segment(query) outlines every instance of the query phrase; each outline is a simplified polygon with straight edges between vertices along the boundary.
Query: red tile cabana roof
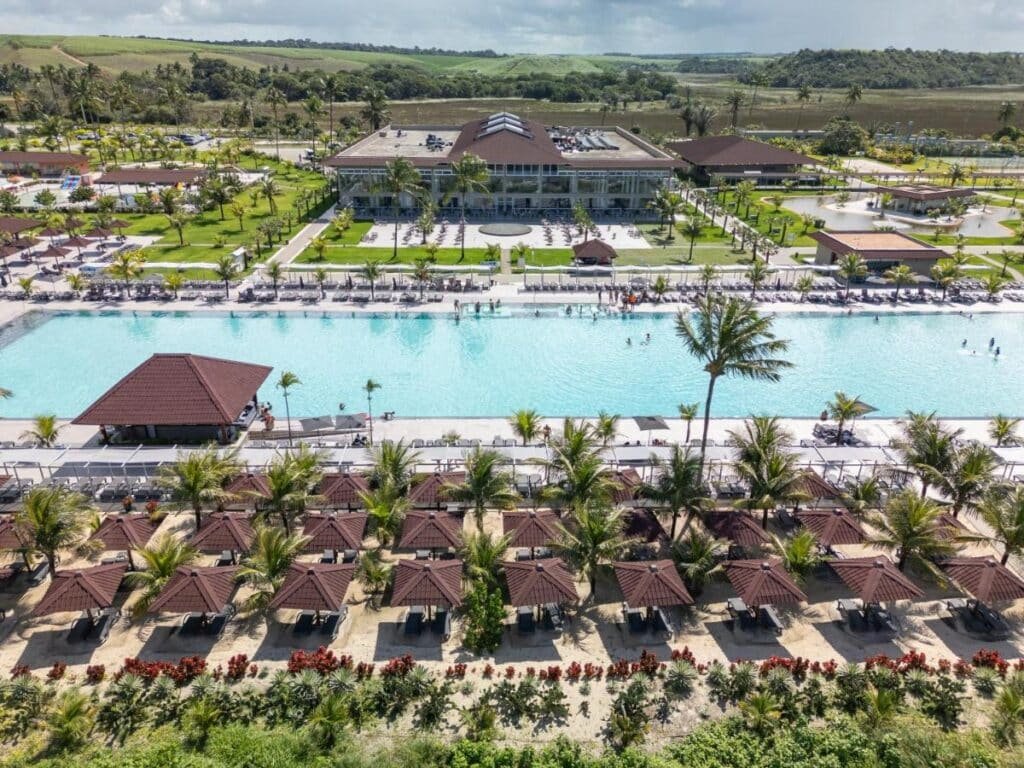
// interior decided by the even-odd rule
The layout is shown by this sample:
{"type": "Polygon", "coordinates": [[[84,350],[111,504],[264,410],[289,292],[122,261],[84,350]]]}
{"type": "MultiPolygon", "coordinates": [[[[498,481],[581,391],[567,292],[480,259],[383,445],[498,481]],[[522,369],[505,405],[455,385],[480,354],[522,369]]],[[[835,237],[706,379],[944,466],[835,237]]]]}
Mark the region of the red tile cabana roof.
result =
{"type": "Polygon", "coordinates": [[[840,491],[833,485],[825,480],[817,473],[811,470],[807,470],[800,473],[790,486],[791,490],[811,500],[828,499],[839,499],[841,495],[840,491]]]}
{"type": "Polygon", "coordinates": [[[244,552],[250,548],[255,538],[255,534],[250,516],[243,513],[212,513],[206,517],[201,528],[192,538],[189,543],[200,552],[210,552],[219,553],[225,550],[244,552]]]}
{"type": "Polygon", "coordinates": [[[355,572],[356,564],[332,564],[297,562],[291,565],[282,585],[269,604],[270,610],[287,609],[325,611],[338,611],[344,602],[345,594],[355,572]]]}
{"type": "Polygon", "coordinates": [[[738,594],[748,606],[793,604],[807,601],[807,597],[782,567],[779,558],[729,561],[725,564],[726,574],[738,594]]]}
{"type": "Polygon", "coordinates": [[[636,539],[646,543],[654,543],[668,540],[668,535],[653,509],[642,507],[637,507],[626,512],[623,517],[624,522],[623,531],[624,536],[631,539],[636,539]]]}
{"type": "Polygon", "coordinates": [[[238,570],[238,566],[208,567],[180,566],[151,604],[148,613],[218,613],[226,607],[236,587],[235,576],[238,570]]]}
{"type": "Polygon", "coordinates": [[[614,563],[615,574],[628,606],[632,608],[642,608],[658,606],[692,605],[694,600],[686,588],[672,560],[620,562],[614,563]]]}
{"type": "Polygon", "coordinates": [[[547,558],[543,559],[503,563],[511,601],[514,606],[540,605],[550,603],[574,602],[578,600],[578,595],[573,577],[560,558],[547,558]]]}
{"type": "Polygon", "coordinates": [[[0,518],[0,549],[7,550],[23,548],[24,544],[21,539],[14,521],[14,515],[2,515],[0,518]]]}
{"type": "Polygon", "coordinates": [[[715,537],[728,539],[734,543],[741,546],[751,548],[765,545],[770,542],[770,537],[750,515],[745,512],[734,510],[716,510],[708,514],[705,519],[705,524],[708,529],[715,537]]]}
{"type": "Polygon", "coordinates": [[[190,354],[156,353],[125,376],[74,420],[74,424],[101,425],[230,425],[236,420],[246,404],[250,403],[273,368],[266,366],[190,354]]]}
{"type": "Polygon", "coordinates": [[[234,498],[226,502],[227,508],[248,508],[257,506],[261,501],[270,497],[270,489],[266,474],[244,473],[234,477],[229,481],[224,490],[234,498]]]}
{"type": "Polygon", "coordinates": [[[876,603],[915,599],[923,596],[923,592],[898,570],[889,558],[883,555],[849,558],[829,561],[829,564],[847,586],[853,591],[866,603],[876,603]]]}
{"type": "Polygon", "coordinates": [[[365,506],[360,494],[369,493],[369,485],[367,480],[363,475],[351,473],[342,473],[340,474],[325,474],[320,483],[318,494],[323,500],[323,505],[330,508],[348,508],[357,507],[361,508],[365,506]]]}
{"type": "Polygon", "coordinates": [[[425,476],[414,484],[408,494],[409,503],[414,506],[436,506],[446,501],[442,491],[443,487],[447,484],[457,485],[463,483],[466,477],[466,472],[450,472],[446,473],[435,473],[425,476]]]}
{"type": "Polygon", "coordinates": [[[619,504],[628,502],[634,499],[643,483],[641,477],[635,469],[617,470],[612,475],[612,479],[619,486],[612,492],[612,499],[614,503],[619,504]]]}
{"type": "Polygon", "coordinates": [[[858,544],[865,540],[865,533],[859,522],[847,510],[840,508],[833,509],[808,509],[800,510],[796,516],[800,521],[815,537],[821,545],[828,546],[858,544]]]}
{"type": "Polygon", "coordinates": [[[503,534],[512,534],[509,546],[518,547],[540,547],[547,546],[558,540],[560,534],[558,517],[552,510],[531,510],[527,511],[509,511],[503,512],[503,534]]]}
{"type": "Polygon", "coordinates": [[[118,514],[105,517],[94,533],[90,536],[90,540],[99,541],[109,550],[127,550],[144,547],[158,527],[146,514],[118,514]]]}
{"type": "Polygon", "coordinates": [[[404,520],[399,546],[403,548],[413,548],[434,549],[460,546],[462,542],[462,518],[448,513],[430,510],[409,510],[404,520]]]}
{"type": "Polygon", "coordinates": [[[57,571],[43,598],[32,611],[31,616],[41,616],[57,613],[87,611],[111,607],[117,591],[128,566],[124,563],[116,563],[84,569],[57,571]]]}
{"type": "Polygon", "coordinates": [[[391,604],[395,606],[432,606],[445,605],[458,608],[462,601],[462,560],[436,560],[422,561],[405,559],[398,562],[392,592],[391,604]]]}
{"type": "Polygon", "coordinates": [[[313,513],[307,515],[304,524],[303,535],[309,538],[305,546],[305,551],[310,552],[322,551],[326,549],[361,549],[368,516],[366,512],[349,512],[335,515],[329,515],[313,513]]]}
{"type": "Polygon", "coordinates": [[[977,557],[975,558],[953,558],[942,563],[942,567],[958,585],[982,602],[1008,602],[1024,597],[1024,581],[1012,571],[992,557],[977,557]]]}

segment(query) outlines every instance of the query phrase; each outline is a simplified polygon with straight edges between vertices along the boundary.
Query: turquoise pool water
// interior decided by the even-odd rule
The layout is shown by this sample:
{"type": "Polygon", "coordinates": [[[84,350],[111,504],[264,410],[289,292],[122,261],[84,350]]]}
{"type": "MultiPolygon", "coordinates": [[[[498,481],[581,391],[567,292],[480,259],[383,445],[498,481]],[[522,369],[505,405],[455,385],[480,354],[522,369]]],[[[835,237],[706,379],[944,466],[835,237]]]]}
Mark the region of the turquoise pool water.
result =
{"type": "MultiPolygon", "coordinates": [[[[517,408],[532,407],[547,415],[593,415],[602,410],[622,414],[676,414],[677,403],[702,401],[707,382],[699,364],[686,353],[674,332],[674,315],[620,317],[490,316],[486,313],[456,323],[452,317],[291,314],[77,313],[34,316],[0,333],[0,385],[15,391],[14,398],[0,402],[0,416],[23,417],[46,412],[75,416],[119,378],[153,352],[191,352],[269,364],[276,370],[259,396],[283,413],[283,399],[272,383],[283,369],[294,371],[302,381],[290,397],[293,415],[335,414],[340,401],[349,413],[366,410],[362,386],[369,377],[383,385],[375,394],[374,411],[395,411],[398,416],[506,416],[517,408]]],[[[742,416],[758,411],[787,416],[816,416],[836,389],[859,395],[883,416],[897,416],[909,408],[935,410],[944,416],[979,417],[997,413],[1024,415],[1024,314],[975,315],[972,320],[957,315],[849,316],[803,314],[777,316],[777,335],[792,341],[788,358],[796,364],[776,385],[727,379],[716,388],[715,416],[742,416]],[[1002,350],[998,360],[987,351],[990,336],[1002,350]]]]}

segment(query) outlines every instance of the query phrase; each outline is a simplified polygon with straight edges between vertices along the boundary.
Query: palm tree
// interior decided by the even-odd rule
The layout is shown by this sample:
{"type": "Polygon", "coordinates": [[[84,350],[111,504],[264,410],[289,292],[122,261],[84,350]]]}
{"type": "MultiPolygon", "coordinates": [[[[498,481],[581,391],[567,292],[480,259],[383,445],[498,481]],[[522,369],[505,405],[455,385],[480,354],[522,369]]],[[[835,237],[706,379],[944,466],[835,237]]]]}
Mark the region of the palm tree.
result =
{"type": "Polygon", "coordinates": [[[779,702],[772,694],[765,692],[760,692],[752,694],[738,704],[745,726],[764,737],[771,733],[777,726],[782,717],[782,708],[779,702]]]}
{"type": "Polygon", "coordinates": [[[807,578],[821,562],[822,558],[819,552],[818,543],[813,533],[804,529],[784,541],[773,536],[773,543],[781,558],[784,568],[794,579],[798,583],[804,583],[807,578]]]}
{"type": "MultiPolygon", "coordinates": [[[[488,183],[489,175],[487,162],[472,153],[467,152],[450,165],[452,191],[459,193],[460,219],[460,227],[464,230],[466,221],[465,214],[468,194],[476,193],[487,193],[489,189],[488,183]]],[[[460,262],[465,260],[465,238],[464,233],[460,245],[461,249],[460,262]]],[[[445,195],[445,200],[449,199],[450,193],[445,195]]]]}
{"type": "Polygon", "coordinates": [[[176,502],[192,509],[197,530],[201,527],[203,507],[219,505],[231,497],[223,487],[225,482],[241,470],[234,451],[221,455],[215,447],[211,446],[203,449],[180,454],[174,463],[162,467],[156,481],[159,486],[168,490],[176,502]]]}
{"type": "Polygon", "coordinates": [[[697,239],[701,237],[703,233],[703,227],[699,220],[694,216],[690,216],[682,228],[682,234],[688,238],[689,242],[689,246],[687,262],[692,264],[694,246],[697,239]]]}
{"type": "Polygon", "coordinates": [[[371,605],[376,605],[373,598],[386,590],[392,575],[392,566],[384,562],[380,550],[370,550],[362,554],[357,569],[356,577],[362,584],[370,599],[371,605]]]}
{"type": "Polygon", "coordinates": [[[323,453],[310,449],[302,443],[297,451],[287,451],[270,462],[265,472],[268,490],[266,497],[262,500],[261,515],[265,520],[277,515],[286,534],[291,532],[293,519],[305,512],[308,505],[317,500],[311,491],[322,478],[321,464],[324,459],[323,453]]]}
{"type": "Polygon", "coordinates": [[[1018,429],[1022,419],[999,415],[994,415],[990,421],[988,432],[989,437],[994,441],[996,447],[1000,447],[1014,445],[1018,444],[1019,439],[1018,429]]]}
{"type": "Polygon", "coordinates": [[[152,601],[161,591],[179,567],[191,564],[197,559],[199,553],[186,542],[166,532],[152,543],[136,552],[144,564],[142,569],[129,571],[125,578],[126,584],[133,587],[143,587],[142,594],[132,607],[132,611],[135,616],[144,616],[152,601]]]}
{"type": "Polygon", "coordinates": [[[983,287],[987,294],[990,300],[995,298],[1006,286],[1009,282],[1009,278],[994,272],[988,272],[982,279],[983,287]]]}
{"type": "Polygon", "coordinates": [[[272,261],[266,265],[265,274],[271,281],[275,296],[275,300],[278,296],[278,285],[283,276],[283,268],[279,261],[272,261]]]}
{"type": "Polygon", "coordinates": [[[381,384],[372,379],[368,379],[362,388],[366,394],[368,410],[369,442],[371,447],[373,444],[373,416],[372,405],[373,393],[382,387],[381,384]]]}
{"type": "Polygon", "coordinates": [[[519,497],[515,491],[509,474],[498,469],[503,457],[498,452],[477,447],[465,458],[466,479],[460,484],[446,483],[442,488],[442,493],[446,498],[472,505],[472,511],[478,531],[483,532],[483,517],[488,506],[506,509],[514,506],[519,497]]]}
{"type": "Polygon", "coordinates": [[[540,433],[541,423],[540,425],[541,418],[537,411],[530,409],[524,409],[515,412],[509,421],[512,428],[515,434],[522,439],[522,443],[524,447],[531,441],[537,438],[540,433]]]}
{"type": "Polygon", "coordinates": [[[1004,566],[1011,556],[1024,551],[1024,486],[998,486],[990,490],[977,506],[978,515],[992,532],[990,540],[1004,548],[1001,562],[1004,566]]]}
{"type": "Polygon", "coordinates": [[[361,112],[361,117],[369,123],[372,130],[375,131],[379,130],[389,117],[389,113],[386,95],[379,87],[371,86],[365,90],[364,95],[365,105],[361,112]]]}
{"type": "Polygon", "coordinates": [[[958,517],[959,513],[965,509],[972,511],[985,495],[994,481],[994,474],[1000,460],[987,446],[973,442],[953,449],[949,466],[939,469],[924,465],[921,470],[931,484],[950,500],[953,517],[958,517]]]}
{"type": "Polygon", "coordinates": [[[844,255],[839,259],[838,264],[837,274],[845,280],[845,288],[844,301],[848,301],[851,288],[851,283],[856,280],[860,280],[867,276],[868,272],[867,265],[859,253],[851,252],[844,255]]]}
{"type": "Polygon", "coordinates": [[[18,285],[21,290],[23,298],[26,300],[30,298],[34,290],[34,276],[22,276],[18,278],[18,285]]]}
{"type": "Polygon", "coordinates": [[[695,319],[680,311],[676,321],[676,329],[689,353],[704,363],[704,371],[710,376],[704,410],[701,444],[701,460],[702,466],[707,444],[710,413],[715,386],[719,378],[734,376],[759,381],[778,381],[784,369],[791,367],[791,363],[775,356],[788,350],[788,342],[776,338],[772,330],[772,317],[760,315],[751,303],[734,298],[705,296],[697,302],[695,319]]]}
{"type": "Polygon", "coordinates": [[[937,263],[930,269],[930,276],[933,281],[942,288],[941,302],[945,302],[949,288],[963,278],[963,269],[954,261],[950,260],[937,263]]]}
{"type": "Polygon", "coordinates": [[[905,461],[918,473],[921,484],[921,498],[925,497],[930,486],[932,477],[936,473],[942,474],[951,471],[956,439],[961,435],[962,430],[951,431],[944,428],[936,421],[933,414],[922,414],[910,412],[902,433],[894,442],[894,446],[901,452],[905,461]]]}
{"type": "Polygon", "coordinates": [[[686,423],[686,429],[684,441],[688,446],[690,440],[691,428],[692,422],[697,416],[699,412],[700,403],[693,403],[691,404],[679,404],[678,409],[680,418],[686,423]]]}
{"type": "Polygon", "coordinates": [[[398,261],[398,247],[399,215],[401,207],[401,195],[406,194],[417,196],[422,193],[422,180],[419,173],[409,160],[400,156],[386,163],[384,176],[375,187],[377,191],[390,195],[393,216],[395,221],[394,227],[393,260],[398,261]]]}
{"type": "Polygon", "coordinates": [[[856,516],[864,516],[868,510],[875,510],[880,509],[883,498],[883,491],[879,479],[875,476],[869,476],[850,483],[842,493],[842,500],[845,507],[856,516]]]}
{"type": "Polygon", "coordinates": [[[717,278],[718,271],[714,264],[703,264],[699,269],[699,274],[703,289],[703,293],[706,295],[709,291],[711,283],[717,278]]]}
{"type": "Polygon", "coordinates": [[[277,209],[276,198],[281,192],[279,185],[273,177],[266,177],[260,183],[258,189],[259,193],[267,199],[269,210],[272,216],[277,214],[277,209]]]}
{"type": "Polygon", "coordinates": [[[663,461],[655,455],[651,456],[652,469],[657,473],[657,479],[651,484],[646,484],[641,487],[640,494],[666,507],[672,516],[670,540],[675,541],[678,518],[681,512],[686,512],[686,519],[683,526],[684,533],[688,530],[693,517],[706,508],[712,502],[707,496],[707,490],[702,480],[701,465],[699,457],[690,453],[689,449],[674,445],[667,460],[663,461]]]}
{"type": "Polygon", "coordinates": [[[431,268],[434,262],[433,258],[428,256],[415,259],[414,264],[414,268],[412,272],[412,276],[416,281],[419,286],[420,296],[421,303],[424,297],[425,287],[433,279],[433,272],[431,268]]]}
{"type": "Polygon", "coordinates": [[[668,225],[667,240],[673,240],[675,235],[675,226],[676,216],[685,210],[685,202],[681,194],[664,187],[659,187],[655,192],[654,196],[646,206],[655,211],[661,220],[663,226],[668,225]]]}
{"type": "Polygon", "coordinates": [[[852,423],[856,417],[863,414],[865,407],[859,396],[850,397],[841,391],[836,391],[833,399],[826,405],[829,417],[837,421],[837,430],[836,445],[842,445],[845,425],[850,422],[852,435],[852,423]]]}
{"type": "Polygon", "coordinates": [[[893,283],[895,287],[894,301],[898,303],[901,286],[913,283],[914,275],[913,271],[907,264],[899,264],[888,269],[883,273],[883,277],[889,282],[893,283]]]}
{"type": "Polygon", "coordinates": [[[80,541],[85,528],[86,514],[90,507],[88,498],[63,486],[33,487],[24,495],[20,510],[14,515],[14,524],[19,540],[25,544],[26,561],[30,551],[40,553],[47,561],[51,576],[56,573],[59,552],[77,545],[80,541]]]}
{"type": "Polygon", "coordinates": [[[692,529],[683,537],[671,543],[671,553],[677,569],[688,589],[694,596],[699,595],[709,580],[721,567],[717,554],[720,545],[714,538],[699,530],[692,529]]]}
{"type": "Polygon", "coordinates": [[[597,571],[601,564],[617,559],[629,543],[623,536],[624,521],[620,510],[601,506],[581,505],[573,512],[571,527],[559,525],[559,547],[568,562],[572,564],[582,577],[589,580],[591,600],[595,600],[597,571]]]}
{"type": "Polygon", "coordinates": [[[735,463],[736,473],[750,485],[750,497],[739,501],[735,504],[742,509],[762,509],[762,528],[767,528],[768,512],[781,503],[802,500],[802,495],[793,488],[801,474],[798,468],[799,457],[795,454],[787,453],[776,448],[766,452],[757,452],[756,457],[735,463]]]}
{"type": "Polygon", "coordinates": [[[511,541],[511,534],[496,537],[489,533],[479,531],[465,535],[460,551],[466,573],[473,582],[482,581],[487,584],[489,589],[498,588],[498,572],[505,553],[508,549],[511,541]]]}
{"type": "Polygon", "coordinates": [[[292,431],[290,415],[289,392],[291,388],[302,383],[296,374],[290,371],[283,371],[276,385],[277,388],[281,389],[285,401],[286,415],[286,422],[288,437],[288,446],[292,447],[292,431]]]}
{"type": "Polygon", "coordinates": [[[737,89],[732,91],[726,96],[725,103],[729,109],[730,117],[730,126],[736,129],[738,122],[738,118],[740,110],[745,100],[745,96],[743,92],[737,89]]]}
{"type": "Polygon", "coordinates": [[[952,556],[956,551],[956,547],[944,534],[939,522],[940,508],[931,500],[920,497],[908,490],[892,497],[887,504],[883,515],[877,515],[872,518],[872,526],[880,533],[869,541],[876,548],[896,549],[896,565],[902,572],[911,560],[926,570],[933,571],[932,561],[938,558],[952,556]]]}
{"type": "Polygon", "coordinates": [[[226,298],[230,296],[230,282],[238,276],[240,272],[239,267],[233,256],[229,254],[224,254],[218,257],[214,270],[214,274],[224,283],[226,298]]]}
{"type": "Polygon", "coordinates": [[[609,443],[613,442],[617,435],[618,423],[621,417],[616,414],[609,414],[602,410],[598,415],[593,431],[595,437],[599,439],[603,447],[607,447],[609,443]]]}
{"type": "Polygon", "coordinates": [[[420,458],[419,452],[413,451],[403,438],[396,441],[386,441],[380,445],[371,447],[368,452],[372,467],[368,475],[369,482],[372,488],[377,489],[389,488],[398,495],[405,495],[413,476],[413,471],[420,458]]]}
{"type": "Polygon", "coordinates": [[[800,104],[795,130],[799,130],[802,117],[802,113],[805,105],[812,97],[812,92],[810,86],[801,84],[795,97],[800,104]]]}
{"type": "Polygon", "coordinates": [[[371,296],[369,300],[375,301],[375,282],[380,279],[382,272],[380,261],[373,259],[368,259],[363,265],[360,271],[361,276],[369,282],[371,296]]]}
{"type": "Polygon", "coordinates": [[[239,580],[252,586],[255,591],[247,600],[247,606],[254,609],[264,609],[282,584],[291,565],[303,550],[308,539],[300,535],[291,535],[276,527],[257,526],[255,533],[255,537],[251,553],[243,562],[237,574],[239,580]]]}
{"type": "Polygon", "coordinates": [[[773,271],[768,266],[766,262],[754,257],[744,275],[746,279],[750,281],[751,285],[751,301],[755,300],[756,296],[756,290],[767,281],[768,278],[773,271]]]}
{"type": "Polygon", "coordinates": [[[76,750],[85,744],[95,724],[95,708],[90,697],[78,689],[67,689],[57,697],[46,717],[46,725],[49,732],[52,745],[59,750],[76,750]]]}
{"type": "Polygon", "coordinates": [[[46,448],[53,447],[56,443],[62,428],[59,424],[56,415],[40,415],[33,418],[33,424],[32,428],[21,433],[19,440],[31,440],[36,446],[46,448]]]}
{"type": "Polygon", "coordinates": [[[847,88],[844,98],[844,101],[847,107],[847,111],[859,102],[863,97],[863,88],[860,84],[854,83],[847,88]]]}
{"type": "Polygon", "coordinates": [[[129,250],[116,253],[106,271],[113,277],[123,281],[127,295],[131,298],[131,282],[142,276],[144,269],[145,257],[141,250],[129,250]]]}
{"type": "Polygon", "coordinates": [[[779,417],[760,416],[752,416],[743,422],[743,430],[729,430],[728,435],[735,445],[735,461],[753,463],[769,453],[782,450],[793,442],[793,435],[784,425],[779,417]]]}
{"type": "Polygon", "coordinates": [[[396,491],[393,485],[389,484],[359,495],[368,515],[368,519],[372,522],[379,547],[383,547],[394,541],[401,529],[402,524],[409,507],[408,498],[396,491]]]}
{"type": "Polygon", "coordinates": [[[313,275],[314,279],[318,286],[320,299],[325,298],[325,285],[328,279],[328,273],[324,268],[319,267],[314,270],[313,275]]]}
{"type": "Polygon", "coordinates": [[[266,101],[270,106],[272,111],[275,131],[275,157],[280,162],[279,140],[280,142],[280,129],[279,110],[287,107],[287,99],[284,93],[275,87],[269,87],[265,93],[264,97],[266,101]]]}

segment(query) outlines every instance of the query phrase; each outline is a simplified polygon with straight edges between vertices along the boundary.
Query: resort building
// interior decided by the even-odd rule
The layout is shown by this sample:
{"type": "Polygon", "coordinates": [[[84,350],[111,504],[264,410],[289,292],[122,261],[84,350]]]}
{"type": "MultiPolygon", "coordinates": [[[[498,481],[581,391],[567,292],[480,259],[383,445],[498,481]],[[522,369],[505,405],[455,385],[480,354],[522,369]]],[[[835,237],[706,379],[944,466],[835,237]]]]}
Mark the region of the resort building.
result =
{"type": "MultiPolygon", "coordinates": [[[[550,127],[504,112],[458,126],[387,126],[357,142],[324,163],[336,173],[340,204],[353,206],[362,215],[388,215],[393,209],[391,195],[376,188],[388,162],[400,156],[410,161],[420,173],[424,187],[441,209],[459,210],[464,201],[470,214],[486,216],[532,217],[565,215],[578,202],[598,216],[651,216],[647,207],[657,189],[670,183],[678,161],[642,139],[622,129],[609,127],[550,127]],[[488,191],[469,193],[463,202],[454,187],[451,164],[468,153],[484,159],[489,169],[488,191]]],[[[404,212],[418,207],[412,196],[404,194],[399,203],[404,212]]]]}
{"type": "Polygon", "coordinates": [[[892,187],[876,187],[878,194],[891,196],[892,202],[885,208],[894,212],[903,212],[915,215],[926,215],[934,211],[946,210],[954,202],[970,203],[976,196],[974,190],[967,188],[950,188],[927,185],[905,185],[892,187]]]}
{"type": "Polygon", "coordinates": [[[258,412],[257,392],[271,371],[270,367],[216,358],[185,354],[154,354],[119,381],[75,419],[72,423],[98,426],[105,440],[136,442],[155,441],[179,443],[199,443],[213,440],[225,443],[233,441],[240,431],[251,425],[258,412]]]}
{"type": "Polygon", "coordinates": [[[66,172],[81,174],[87,173],[89,169],[89,161],[86,155],[73,153],[38,151],[0,151],[0,171],[7,175],[48,176],[60,176],[66,172]]]}
{"type": "Polygon", "coordinates": [[[732,183],[748,180],[760,184],[779,184],[787,180],[808,183],[817,183],[818,175],[811,167],[817,163],[813,158],[770,144],[733,135],[721,135],[667,143],[666,147],[682,159],[684,171],[700,185],[706,185],[718,180],[732,183]]]}
{"type": "Polygon", "coordinates": [[[851,253],[858,253],[872,271],[880,272],[899,264],[907,264],[915,273],[926,276],[938,260],[948,255],[939,248],[899,232],[870,230],[866,231],[820,231],[809,234],[818,243],[814,264],[825,266],[834,264],[842,257],[851,253]]]}

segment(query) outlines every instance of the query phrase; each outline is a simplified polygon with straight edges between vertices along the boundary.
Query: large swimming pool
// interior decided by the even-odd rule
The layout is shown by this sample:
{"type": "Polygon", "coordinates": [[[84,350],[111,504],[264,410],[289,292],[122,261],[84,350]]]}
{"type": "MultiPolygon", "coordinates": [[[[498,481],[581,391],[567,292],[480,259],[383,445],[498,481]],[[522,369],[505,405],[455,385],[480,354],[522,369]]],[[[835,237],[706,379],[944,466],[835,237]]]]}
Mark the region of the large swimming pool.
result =
{"type": "MultiPolygon", "coordinates": [[[[269,364],[276,369],[259,395],[283,410],[283,399],[272,383],[283,369],[294,371],[303,382],[290,395],[293,415],[335,414],[340,401],[349,413],[366,410],[362,386],[371,377],[383,386],[375,394],[375,411],[395,411],[398,416],[506,416],[518,408],[534,408],[546,415],[593,415],[602,410],[626,415],[649,414],[675,415],[678,403],[702,401],[707,382],[699,364],[687,354],[674,331],[674,315],[620,317],[492,315],[455,320],[450,316],[279,314],[96,313],[34,314],[0,333],[0,385],[16,392],[14,398],[0,401],[0,416],[25,417],[44,412],[73,417],[134,366],[154,352],[191,352],[269,364]]],[[[788,416],[816,416],[836,389],[859,395],[883,416],[897,416],[909,408],[935,410],[944,416],[977,417],[998,413],[1024,415],[1024,314],[998,314],[967,316],[932,314],[865,316],[801,314],[776,317],[777,335],[792,341],[788,358],[796,364],[777,384],[724,380],[716,391],[715,416],[743,416],[756,411],[788,416]],[[987,351],[990,337],[1002,351],[998,359],[987,351]]]]}

